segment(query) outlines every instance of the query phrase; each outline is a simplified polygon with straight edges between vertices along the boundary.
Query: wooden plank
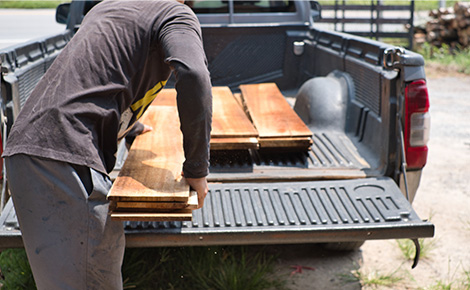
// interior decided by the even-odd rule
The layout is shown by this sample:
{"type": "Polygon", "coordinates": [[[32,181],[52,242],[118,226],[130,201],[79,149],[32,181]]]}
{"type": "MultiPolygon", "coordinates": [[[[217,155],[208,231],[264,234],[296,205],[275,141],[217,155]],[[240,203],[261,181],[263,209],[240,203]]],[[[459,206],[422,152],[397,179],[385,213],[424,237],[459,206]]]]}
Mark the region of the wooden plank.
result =
{"type": "Polygon", "coordinates": [[[253,137],[241,137],[237,138],[211,138],[210,145],[211,150],[232,150],[253,149],[258,149],[259,145],[258,139],[253,137]]]}
{"type": "Polygon", "coordinates": [[[178,209],[197,209],[198,204],[197,191],[191,191],[190,196],[187,202],[144,202],[146,201],[140,202],[133,202],[125,201],[123,202],[119,201],[113,203],[113,207],[117,210],[126,211],[143,211],[143,212],[147,211],[157,212],[162,211],[166,211],[178,209]]]}
{"type": "MultiPolygon", "coordinates": [[[[211,138],[253,137],[257,137],[259,134],[228,87],[212,87],[213,100],[213,110],[212,123],[211,138]]],[[[176,106],[176,98],[177,94],[175,89],[163,89],[159,94],[152,104],[152,106],[176,106]]]]}
{"type": "Polygon", "coordinates": [[[176,99],[177,93],[175,89],[162,89],[158,94],[154,101],[151,104],[151,106],[167,106],[176,107],[177,105],[177,101],[176,99]]]}
{"type": "Polygon", "coordinates": [[[127,159],[113,185],[108,195],[108,200],[119,201],[172,201],[187,202],[189,195],[189,186],[185,180],[181,175],[182,164],[184,160],[184,156],[182,146],[182,136],[180,129],[178,114],[176,107],[172,106],[150,106],[142,118],[143,123],[151,125],[154,129],[150,132],[137,137],[129,151],[127,159]]]}
{"type": "Polygon", "coordinates": [[[312,133],[309,128],[305,125],[298,115],[297,115],[274,83],[266,83],[264,84],[259,84],[241,85],[242,98],[248,114],[259,133],[259,142],[268,141],[275,141],[276,138],[280,138],[283,144],[290,139],[292,139],[294,148],[300,139],[308,139],[312,137],[312,133]]]}
{"type": "Polygon", "coordinates": [[[211,138],[220,138],[243,137],[257,137],[258,133],[237,101],[228,87],[213,87],[212,91],[213,95],[213,116],[211,138]]]}
{"type": "Polygon", "coordinates": [[[301,149],[310,147],[313,143],[312,139],[308,137],[296,137],[292,138],[263,138],[259,140],[259,144],[261,148],[293,148],[293,149],[297,148],[301,148],[301,149]]]}
{"type": "Polygon", "coordinates": [[[111,217],[113,220],[128,221],[156,221],[160,222],[165,221],[192,221],[192,210],[181,210],[173,212],[149,213],[143,213],[123,212],[115,211],[111,212],[111,217]]]}
{"type": "MultiPolygon", "coordinates": [[[[213,111],[211,137],[210,145],[212,150],[225,150],[248,149],[254,149],[258,148],[258,142],[256,138],[259,134],[228,87],[212,87],[213,99],[213,111]]],[[[164,89],[159,94],[152,104],[152,106],[171,106],[176,107],[176,99],[177,93],[175,89],[164,89]]]]}

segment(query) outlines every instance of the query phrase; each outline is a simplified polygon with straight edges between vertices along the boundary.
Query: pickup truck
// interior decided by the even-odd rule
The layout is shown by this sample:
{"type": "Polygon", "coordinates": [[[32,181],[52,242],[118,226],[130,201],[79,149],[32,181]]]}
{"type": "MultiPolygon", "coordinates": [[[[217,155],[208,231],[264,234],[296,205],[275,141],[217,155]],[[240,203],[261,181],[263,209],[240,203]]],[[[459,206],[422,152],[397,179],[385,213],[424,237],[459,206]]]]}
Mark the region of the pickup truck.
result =
{"type": "MultiPolygon", "coordinates": [[[[406,49],[361,37],[316,28],[314,21],[321,13],[321,6],[315,1],[201,1],[185,1],[197,14],[203,30],[203,39],[213,86],[228,86],[234,94],[240,91],[239,85],[258,83],[275,83],[296,112],[313,133],[313,145],[306,152],[248,150],[217,152],[211,160],[209,180],[210,191],[203,208],[194,211],[192,222],[124,222],[128,247],[321,243],[337,249],[357,249],[364,241],[372,239],[413,239],[419,251],[418,238],[433,237],[435,225],[418,217],[411,205],[418,187],[427,156],[429,131],[429,103],[422,56],[406,49]]],[[[36,83],[77,30],[83,17],[98,1],[73,1],[57,7],[56,21],[67,25],[63,33],[1,50],[1,103],[3,143],[8,135],[8,131],[36,83]]],[[[0,225],[0,248],[22,247],[21,233],[8,192],[8,181],[4,179],[0,225]]],[[[126,157],[125,146],[120,146],[119,158],[114,173],[119,171],[126,157]]]]}

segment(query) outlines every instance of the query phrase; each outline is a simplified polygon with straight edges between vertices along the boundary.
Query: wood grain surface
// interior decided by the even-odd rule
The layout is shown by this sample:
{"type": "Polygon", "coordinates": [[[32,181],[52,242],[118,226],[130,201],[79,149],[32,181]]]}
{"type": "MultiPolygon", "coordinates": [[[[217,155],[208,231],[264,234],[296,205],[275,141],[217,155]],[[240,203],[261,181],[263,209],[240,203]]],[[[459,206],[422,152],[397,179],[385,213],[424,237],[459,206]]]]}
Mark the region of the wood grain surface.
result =
{"type": "Polygon", "coordinates": [[[213,87],[212,91],[213,95],[213,116],[211,138],[221,138],[244,137],[258,137],[258,132],[248,118],[243,109],[236,100],[228,87],[213,87]]]}
{"type": "Polygon", "coordinates": [[[210,146],[211,150],[235,150],[252,149],[256,149],[259,147],[259,143],[257,138],[253,137],[239,137],[237,138],[211,138],[210,146]]]}
{"type": "MultiPolygon", "coordinates": [[[[236,99],[228,87],[212,87],[213,101],[213,111],[211,137],[210,146],[212,150],[227,150],[250,149],[258,149],[258,132],[251,122],[240,104],[236,99]]],[[[176,99],[177,93],[175,89],[163,89],[154,101],[151,106],[172,106],[176,107],[177,103],[176,99]]]]}
{"type": "Polygon", "coordinates": [[[149,213],[141,212],[137,213],[131,212],[123,212],[115,211],[111,213],[111,217],[113,220],[132,221],[155,221],[159,222],[166,221],[192,221],[192,210],[179,210],[172,212],[149,213]]]}
{"type": "Polygon", "coordinates": [[[191,191],[190,196],[187,202],[178,202],[174,201],[166,202],[162,201],[158,202],[136,201],[121,201],[113,202],[113,206],[115,209],[128,211],[135,212],[139,211],[144,212],[152,211],[155,212],[160,212],[171,211],[177,209],[197,209],[198,204],[197,193],[196,191],[191,191]]]}
{"type": "Polygon", "coordinates": [[[310,130],[293,110],[277,87],[275,83],[258,84],[242,85],[240,87],[244,104],[253,123],[258,131],[260,138],[273,137],[289,138],[290,137],[311,137],[312,133],[310,130]]]}
{"type": "Polygon", "coordinates": [[[182,145],[182,135],[180,129],[178,114],[176,107],[171,105],[164,105],[158,106],[152,105],[147,110],[141,119],[142,123],[153,126],[153,130],[148,133],[138,136],[129,151],[127,159],[113,185],[108,195],[108,200],[121,201],[172,201],[187,202],[189,197],[189,186],[185,180],[181,176],[182,164],[184,160],[184,155],[182,145]]]}
{"type": "Polygon", "coordinates": [[[308,137],[296,137],[288,138],[290,137],[284,138],[279,138],[273,137],[275,138],[260,138],[258,142],[259,142],[260,149],[261,148],[285,148],[283,149],[290,148],[294,149],[298,148],[302,148],[306,149],[310,147],[313,143],[312,138],[308,137]]]}
{"type": "Polygon", "coordinates": [[[264,83],[260,84],[240,85],[241,97],[246,111],[253,123],[259,134],[259,140],[260,148],[295,148],[306,149],[311,146],[312,142],[311,138],[313,134],[288,103],[275,83],[264,83]]]}
{"type": "Polygon", "coordinates": [[[176,107],[177,105],[177,101],[176,96],[177,98],[177,93],[175,89],[162,89],[158,94],[158,95],[151,104],[151,106],[169,106],[176,107]]]}

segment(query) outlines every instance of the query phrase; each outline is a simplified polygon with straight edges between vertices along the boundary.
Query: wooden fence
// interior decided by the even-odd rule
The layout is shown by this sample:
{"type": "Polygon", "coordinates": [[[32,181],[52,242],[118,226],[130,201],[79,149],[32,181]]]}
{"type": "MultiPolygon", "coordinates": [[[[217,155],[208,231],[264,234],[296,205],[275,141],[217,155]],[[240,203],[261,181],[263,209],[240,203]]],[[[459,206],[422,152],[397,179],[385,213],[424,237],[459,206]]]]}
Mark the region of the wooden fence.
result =
{"type": "Polygon", "coordinates": [[[369,4],[354,4],[354,1],[338,0],[328,1],[326,5],[321,5],[321,19],[316,21],[318,23],[327,23],[334,26],[334,30],[352,34],[376,39],[385,38],[405,38],[408,42],[408,48],[412,49],[413,41],[413,32],[414,28],[413,24],[414,6],[414,0],[410,0],[408,4],[395,4],[392,0],[391,5],[385,4],[383,0],[371,0],[369,4]]]}

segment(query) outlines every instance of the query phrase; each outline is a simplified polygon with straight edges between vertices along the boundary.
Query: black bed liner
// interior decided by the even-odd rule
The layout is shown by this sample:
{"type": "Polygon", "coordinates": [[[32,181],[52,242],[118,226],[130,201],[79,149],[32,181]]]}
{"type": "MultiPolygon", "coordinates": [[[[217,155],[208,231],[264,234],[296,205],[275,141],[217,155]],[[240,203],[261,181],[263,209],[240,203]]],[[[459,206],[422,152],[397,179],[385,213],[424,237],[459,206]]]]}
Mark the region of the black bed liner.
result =
{"type": "Polygon", "coordinates": [[[342,132],[315,132],[312,137],[313,143],[310,149],[305,152],[287,152],[254,150],[233,152],[211,152],[211,166],[208,180],[214,182],[275,181],[306,181],[324,179],[341,179],[362,178],[380,175],[363,155],[365,150],[359,150],[353,138],[342,132]]]}
{"type": "MultiPolygon", "coordinates": [[[[235,159],[233,152],[227,155],[227,164],[222,157],[215,166],[211,166],[209,192],[203,208],[193,212],[193,222],[124,222],[128,247],[138,247],[200,245],[315,243],[362,241],[372,239],[387,239],[432,237],[434,233],[434,225],[419,218],[396,184],[391,178],[369,176],[367,172],[374,172],[365,158],[358,154],[356,144],[343,133],[333,133],[315,133],[313,145],[309,152],[295,152],[277,153],[261,152],[240,152],[235,159]],[[318,180],[325,177],[329,180],[318,180]]],[[[22,247],[21,234],[12,203],[10,199],[0,217],[0,248],[22,247]]]]}
{"type": "Polygon", "coordinates": [[[193,212],[193,222],[158,223],[154,222],[125,222],[128,246],[132,247],[151,246],[237,244],[268,244],[358,241],[373,239],[387,239],[432,237],[434,233],[434,225],[420,219],[390,178],[368,178],[356,180],[254,184],[250,183],[230,184],[212,184],[203,208],[193,212]]]}

